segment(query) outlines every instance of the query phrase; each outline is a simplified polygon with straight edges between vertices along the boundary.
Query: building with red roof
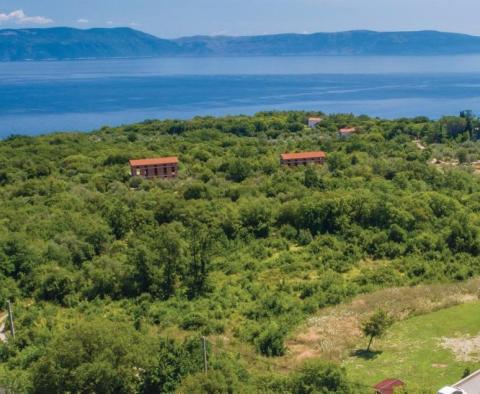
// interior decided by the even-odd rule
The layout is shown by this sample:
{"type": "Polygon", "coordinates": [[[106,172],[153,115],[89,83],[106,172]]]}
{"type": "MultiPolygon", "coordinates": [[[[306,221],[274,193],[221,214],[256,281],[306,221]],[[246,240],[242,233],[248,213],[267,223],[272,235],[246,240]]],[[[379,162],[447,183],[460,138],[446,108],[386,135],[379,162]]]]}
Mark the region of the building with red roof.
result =
{"type": "Polygon", "coordinates": [[[131,169],[131,176],[139,176],[145,178],[176,178],[178,174],[178,167],[179,161],[177,157],[161,157],[157,158],[144,159],[132,160],[129,161],[131,169]]]}
{"type": "Polygon", "coordinates": [[[287,153],[281,154],[280,160],[282,165],[293,166],[305,165],[310,164],[324,164],[326,160],[326,153],[322,151],[312,151],[314,152],[287,153]]]}
{"type": "Polygon", "coordinates": [[[315,128],[317,124],[321,123],[323,120],[323,118],[319,117],[309,117],[308,120],[308,127],[313,129],[315,128]]]}
{"type": "Polygon", "coordinates": [[[387,379],[377,384],[373,387],[375,391],[376,394],[394,394],[395,390],[398,389],[405,387],[405,383],[400,380],[396,379],[387,379]]]}
{"type": "Polygon", "coordinates": [[[353,134],[357,132],[358,131],[357,128],[353,127],[344,127],[339,130],[339,133],[340,137],[345,137],[343,138],[349,137],[353,134]]]}

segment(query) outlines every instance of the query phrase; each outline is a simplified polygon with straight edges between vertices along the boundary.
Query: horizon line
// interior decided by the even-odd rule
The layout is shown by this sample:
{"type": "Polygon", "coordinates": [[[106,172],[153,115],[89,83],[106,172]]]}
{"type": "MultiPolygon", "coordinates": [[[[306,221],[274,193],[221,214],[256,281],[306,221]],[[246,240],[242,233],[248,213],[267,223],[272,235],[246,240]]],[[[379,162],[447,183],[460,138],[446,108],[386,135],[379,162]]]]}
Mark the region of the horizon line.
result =
{"type": "Polygon", "coordinates": [[[480,35],[451,31],[431,29],[403,30],[380,30],[358,29],[331,31],[301,32],[260,33],[258,34],[200,34],[186,35],[166,38],[140,29],[129,26],[117,26],[103,27],[99,26],[85,27],[66,26],[39,27],[9,28],[0,28],[0,32],[5,31],[17,31],[40,30],[68,29],[81,31],[102,30],[130,30],[140,32],[160,39],[169,40],[176,40],[185,38],[202,37],[228,37],[235,38],[248,37],[293,35],[306,36],[310,36],[320,34],[337,34],[363,32],[383,34],[408,33],[438,33],[460,35],[474,37],[480,37],[480,35]]]}

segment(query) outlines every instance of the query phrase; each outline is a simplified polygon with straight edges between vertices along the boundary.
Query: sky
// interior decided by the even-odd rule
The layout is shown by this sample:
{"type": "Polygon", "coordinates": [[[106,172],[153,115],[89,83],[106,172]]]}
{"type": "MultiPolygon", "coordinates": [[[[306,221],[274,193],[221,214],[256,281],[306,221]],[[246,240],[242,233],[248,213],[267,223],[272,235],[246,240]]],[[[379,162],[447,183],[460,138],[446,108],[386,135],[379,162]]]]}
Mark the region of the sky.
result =
{"type": "Polygon", "coordinates": [[[475,0],[0,0],[0,28],[71,26],[79,28],[128,26],[162,37],[169,38],[201,34],[210,35],[249,35],[294,32],[299,33],[330,32],[361,29],[382,31],[433,30],[456,32],[480,35],[480,24],[478,20],[480,13],[480,0],[475,0]]]}

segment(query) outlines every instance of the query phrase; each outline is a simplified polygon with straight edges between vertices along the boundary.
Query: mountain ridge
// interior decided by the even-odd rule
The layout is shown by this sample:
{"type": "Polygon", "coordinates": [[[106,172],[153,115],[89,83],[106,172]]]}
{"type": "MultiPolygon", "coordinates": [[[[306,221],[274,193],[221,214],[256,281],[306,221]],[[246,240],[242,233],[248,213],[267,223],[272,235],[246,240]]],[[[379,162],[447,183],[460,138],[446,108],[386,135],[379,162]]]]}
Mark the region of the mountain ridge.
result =
{"type": "Polygon", "coordinates": [[[126,27],[81,29],[65,27],[18,29],[0,29],[0,61],[51,60],[110,58],[164,57],[191,56],[327,56],[392,55],[441,55],[480,54],[480,37],[466,34],[443,32],[432,30],[389,32],[380,32],[369,30],[357,30],[329,33],[320,32],[308,34],[290,33],[244,36],[211,36],[203,35],[166,39],[126,27]]]}

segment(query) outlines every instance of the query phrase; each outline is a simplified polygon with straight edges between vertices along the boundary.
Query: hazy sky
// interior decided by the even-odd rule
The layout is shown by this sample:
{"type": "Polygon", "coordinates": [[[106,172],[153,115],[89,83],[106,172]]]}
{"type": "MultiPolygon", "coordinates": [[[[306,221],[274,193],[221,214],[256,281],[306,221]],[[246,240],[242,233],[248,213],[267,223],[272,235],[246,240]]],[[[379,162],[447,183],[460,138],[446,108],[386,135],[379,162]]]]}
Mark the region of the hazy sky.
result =
{"type": "Polygon", "coordinates": [[[237,35],[264,34],[288,32],[310,33],[320,31],[337,31],[359,29],[388,31],[429,29],[460,32],[480,35],[480,0],[0,0],[0,28],[13,27],[71,26],[84,28],[93,27],[130,26],[163,37],[174,37],[199,34],[220,34],[237,35]]]}

